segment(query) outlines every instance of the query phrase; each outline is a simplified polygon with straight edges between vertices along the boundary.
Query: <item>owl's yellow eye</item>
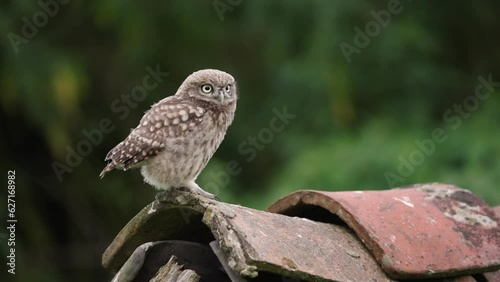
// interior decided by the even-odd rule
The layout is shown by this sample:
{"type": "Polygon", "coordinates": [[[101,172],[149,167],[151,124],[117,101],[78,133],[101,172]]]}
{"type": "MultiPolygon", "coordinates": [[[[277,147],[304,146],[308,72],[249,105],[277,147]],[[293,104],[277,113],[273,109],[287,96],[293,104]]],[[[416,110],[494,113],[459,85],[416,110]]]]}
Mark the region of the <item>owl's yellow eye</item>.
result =
{"type": "Polygon", "coordinates": [[[225,92],[230,93],[231,89],[231,85],[230,84],[225,87],[225,92]]]}
{"type": "Polygon", "coordinates": [[[213,88],[212,87],[211,85],[207,84],[203,85],[201,87],[202,92],[207,93],[205,94],[211,93],[213,88]]]}

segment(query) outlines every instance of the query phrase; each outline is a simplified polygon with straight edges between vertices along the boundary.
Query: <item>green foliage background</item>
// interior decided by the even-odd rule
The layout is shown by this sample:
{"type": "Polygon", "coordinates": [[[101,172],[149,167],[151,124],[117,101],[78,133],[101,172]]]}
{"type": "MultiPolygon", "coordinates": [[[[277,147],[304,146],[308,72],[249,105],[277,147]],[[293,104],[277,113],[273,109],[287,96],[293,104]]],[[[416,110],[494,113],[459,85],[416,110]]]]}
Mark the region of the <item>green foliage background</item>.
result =
{"type": "MultiPolygon", "coordinates": [[[[407,159],[419,149],[414,140],[430,139],[435,128],[442,128],[448,137],[408,175],[393,185],[400,186],[426,182],[446,182],[472,190],[492,205],[500,205],[500,120],[498,88],[475,109],[462,116],[454,109],[475,92],[479,76],[500,81],[499,1],[401,1],[402,12],[393,15],[388,25],[347,61],[340,47],[342,41],[354,46],[355,27],[362,29],[374,18],[370,12],[387,9],[388,1],[264,1],[246,1],[219,14],[212,1],[72,1],[59,7],[59,11],[15,52],[8,34],[22,35],[23,16],[33,23],[33,15],[43,9],[35,1],[3,2],[0,14],[0,82],[2,171],[16,169],[17,273],[13,281],[108,281],[112,276],[100,266],[100,255],[124,224],[154,198],[155,191],[143,183],[139,172],[112,172],[102,180],[98,178],[106,153],[127,135],[150,105],[175,91],[186,76],[201,68],[217,68],[227,71],[238,79],[240,97],[236,118],[219,150],[198,180],[199,186],[214,187],[221,200],[262,209],[281,196],[299,189],[342,190],[389,189],[386,172],[397,174],[401,157],[407,159]],[[97,129],[104,118],[109,118],[115,127],[70,173],[64,173],[60,183],[52,166],[54,161],[64,164],[69,149],[86,139],[83,132],[97,129]],[[133,108],[123,121],[111,108],[113,102],[142,82],[146,66],[157,66],[170,75],[133,108]],[[252,148],[248,138],[262,134],[274,115],[273,109],[284,109],[297,116],[280,132],[276,132],[270,142],[255,149],[256,155],[242,154],[238,147],[252,148]],[[241,172],[230,176],[228,185],[221,185],[228,161],[237,161],[241,172]],[[462,123],[458,125],[442,117],[448,110],[462,123]]],[[[5,260],[7,245],[2,238],[1,251],[5,260]]],[[[6,188],[0,192],[2,202],[6,202],[6,188]]],[[[6,217],[6,208],[1,208],[2,219],[6,217]]],[[[239,1],[219,1],[228,5],[239,1]]]]}

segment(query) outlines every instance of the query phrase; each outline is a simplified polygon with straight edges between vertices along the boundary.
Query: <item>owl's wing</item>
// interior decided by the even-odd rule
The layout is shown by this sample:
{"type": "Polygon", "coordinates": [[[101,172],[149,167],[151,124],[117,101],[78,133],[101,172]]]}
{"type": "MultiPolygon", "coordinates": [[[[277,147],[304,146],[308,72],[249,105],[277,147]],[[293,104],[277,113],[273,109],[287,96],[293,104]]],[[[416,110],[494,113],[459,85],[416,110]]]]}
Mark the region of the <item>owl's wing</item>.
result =
{"type": "Polygon", "coordinates": [[[100,175],[102,177],[108,172],[116,167],[126,170],[159,154],[168,148],[168,145],[183,137],[189,132],[195,129],[202,121],[203,117],[206,112],[204,108],[193,105],[188,101],[173,96],[165,99],[152,106],[150,110],[145,113],[138,126],[132,130],[128,137],[109,152],[104,160],[109,162],[100,175]]]}

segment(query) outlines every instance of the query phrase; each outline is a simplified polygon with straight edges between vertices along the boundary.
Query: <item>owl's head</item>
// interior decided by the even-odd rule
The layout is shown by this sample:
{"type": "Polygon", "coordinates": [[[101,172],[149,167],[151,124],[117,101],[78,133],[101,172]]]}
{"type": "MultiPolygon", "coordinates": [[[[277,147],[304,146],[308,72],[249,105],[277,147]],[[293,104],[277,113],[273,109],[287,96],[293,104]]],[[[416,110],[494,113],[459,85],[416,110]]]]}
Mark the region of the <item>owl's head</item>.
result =
{"type": "Polygon", "coordinates": [[[183,97],[190,97],[221,105],[226,105],[234,103],[237,99],[236,81],[230,74],[216,69],[205,69],[193,73],[187,77],[180,87],[176,95],[183,97]]]}

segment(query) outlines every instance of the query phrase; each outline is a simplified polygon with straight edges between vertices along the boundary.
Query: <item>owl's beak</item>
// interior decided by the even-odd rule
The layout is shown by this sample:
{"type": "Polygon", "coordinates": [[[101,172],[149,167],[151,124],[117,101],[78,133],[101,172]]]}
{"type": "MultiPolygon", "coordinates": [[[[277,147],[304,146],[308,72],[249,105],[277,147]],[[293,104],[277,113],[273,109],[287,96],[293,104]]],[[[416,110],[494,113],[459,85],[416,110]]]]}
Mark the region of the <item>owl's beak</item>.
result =
{"type": "Polygon", "coordinates": [[[221,103],[223,103],[224,99],[224,93],[223,89],[220,89],[219,92],[219,97],[218,97],[221,103]]]}

